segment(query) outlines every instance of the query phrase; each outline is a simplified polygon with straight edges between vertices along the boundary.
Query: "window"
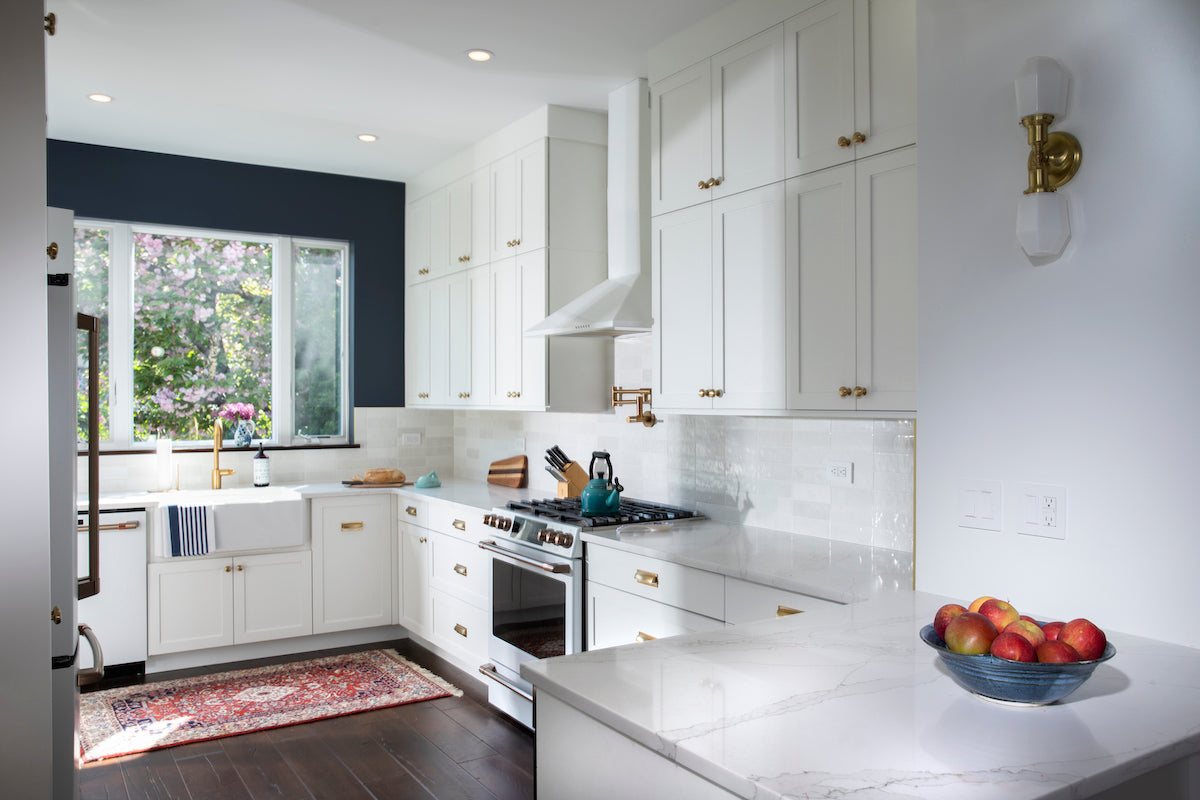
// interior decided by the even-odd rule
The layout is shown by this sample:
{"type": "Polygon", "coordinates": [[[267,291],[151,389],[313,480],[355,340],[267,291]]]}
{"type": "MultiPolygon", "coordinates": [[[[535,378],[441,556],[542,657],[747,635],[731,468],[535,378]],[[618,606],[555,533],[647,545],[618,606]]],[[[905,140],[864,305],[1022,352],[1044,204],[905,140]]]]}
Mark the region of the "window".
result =
{"type": "MultiPolygon", "coordinates": [[[[219,411],[227,402],[252,405],[255,438],[282,444],[348,441],[348,301],[345,285],[348,243],[240,233],[78,220],[75,227],[77,300],[80,310],[101,318],[100,377],[102,444],[110,449],[137,448],[163,436],[178,441],[208,441],[219,411]]],[[[81,349],[81,369],[86,376],[86,351],[81,349]]],[[[81,414],[86,412],[86,395],[80,394],[81,414]]],[[[233,425],[226,425],[226,437],[231,437],[233,425]]],[[[87,437],[81,420],[80,439],[87,437]]]]}

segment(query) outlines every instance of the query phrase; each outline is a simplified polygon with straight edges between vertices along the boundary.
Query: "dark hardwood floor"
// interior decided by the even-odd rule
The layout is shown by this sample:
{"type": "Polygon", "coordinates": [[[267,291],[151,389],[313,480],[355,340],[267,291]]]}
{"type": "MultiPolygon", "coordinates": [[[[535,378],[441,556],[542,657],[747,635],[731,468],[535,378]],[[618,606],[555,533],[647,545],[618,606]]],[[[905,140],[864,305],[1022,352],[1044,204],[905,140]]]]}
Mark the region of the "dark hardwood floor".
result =
{"type": "MultiPolygon", "coordinates": [[[[485,689],[454,666],[411,641],[401,641],[221,666],[221,671],[376,647],[390,647],[464,690],[462,698],[450,697],[155,751],[84,765],[80,771],[81,800],[166,800],[288,800],[304,798],[323,800],[430,800],[504,800],[533,798],[533,734],[487,706],[485,689]]],[[[152,675],[154,681],[199,674],[208,670],[190,670],[152,675]]]]}

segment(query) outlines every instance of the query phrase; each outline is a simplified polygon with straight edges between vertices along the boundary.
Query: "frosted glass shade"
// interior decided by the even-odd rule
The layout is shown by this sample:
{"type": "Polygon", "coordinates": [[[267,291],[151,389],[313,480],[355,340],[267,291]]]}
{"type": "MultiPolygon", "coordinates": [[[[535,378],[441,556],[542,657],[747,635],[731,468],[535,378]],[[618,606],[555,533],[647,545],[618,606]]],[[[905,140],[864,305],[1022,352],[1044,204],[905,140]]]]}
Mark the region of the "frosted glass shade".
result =
{"type": "Polygon", "coordinates": [[[1026,60],[1015,82],[1016,101],[1019,119],[1034,114],[1051,114],[1059,118],[1066,113],[1069,82],[1069,77],[1061,65],[1056,60],[1046,57],[1033,57],[1026,60]]]}
{"type": "Polygon", "coordinates": [[[1017,238],[1025,254],[1033,263],[1044,263],[1059,258],[1070,238],[1070,230],[1067,201],[1066,197],[1054,192],[1039,192],[1023,195],[1019,199],[1016,230],[1017,238]]]}

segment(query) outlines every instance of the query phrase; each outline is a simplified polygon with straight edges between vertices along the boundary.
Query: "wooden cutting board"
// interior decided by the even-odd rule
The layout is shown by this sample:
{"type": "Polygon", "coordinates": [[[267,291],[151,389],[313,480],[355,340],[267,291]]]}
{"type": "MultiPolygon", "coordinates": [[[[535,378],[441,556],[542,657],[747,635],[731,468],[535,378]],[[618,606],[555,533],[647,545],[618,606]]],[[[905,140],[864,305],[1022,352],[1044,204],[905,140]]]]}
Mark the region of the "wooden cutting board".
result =
{"type": "Polygon", "coordinates": [[[493,462],[490,466],[486,482],[513,488],[525,488],[527,481],[528,458],[522,455],[493,462]]]}

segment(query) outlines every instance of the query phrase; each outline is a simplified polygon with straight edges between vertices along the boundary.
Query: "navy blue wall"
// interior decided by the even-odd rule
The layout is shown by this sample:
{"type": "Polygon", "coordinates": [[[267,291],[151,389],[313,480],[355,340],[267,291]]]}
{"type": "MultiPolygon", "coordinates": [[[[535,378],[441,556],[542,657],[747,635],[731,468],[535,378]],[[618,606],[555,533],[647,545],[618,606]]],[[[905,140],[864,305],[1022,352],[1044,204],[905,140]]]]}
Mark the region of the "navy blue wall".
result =
{"type": "Polygon", "coordinates": [[[402,406],[404,401],[403,369],[404,315],[404,229],[405,187],[403,183],[193,158],[53,140],[47,140],[47,204],[73,210],[77,217],[213,228],[238,231],[348,240],[351,244],[351,397],[353,406],[402,406]]]}

